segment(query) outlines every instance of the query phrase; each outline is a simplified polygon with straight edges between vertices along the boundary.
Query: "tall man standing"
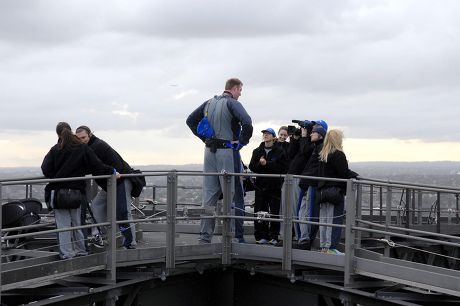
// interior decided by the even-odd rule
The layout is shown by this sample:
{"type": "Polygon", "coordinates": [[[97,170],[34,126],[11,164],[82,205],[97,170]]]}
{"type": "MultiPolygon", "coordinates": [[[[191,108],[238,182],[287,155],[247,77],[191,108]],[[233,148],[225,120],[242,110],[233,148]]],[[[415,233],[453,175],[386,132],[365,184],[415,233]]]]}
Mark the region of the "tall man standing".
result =
{"type": "MultiPolygon", "coordinates": [[[[252,135],[253,130],[251,118],[238,100],[241,94],[243,84],[238,78],[232,78],[226,81],[224,93],[222,95],[216,96],[205,102],[190,114],[186,121],[191,131],[205,143],[204,164],[203,169],[204,173],[208,173],[235,172],[235,160],[239,160],[239,150],[248,143],[252,135]],[[200,122],[206,115],[210,124],[214,132],[212,136],[206,137],[198,133],[197,128],[200,122]],[[238,154],[238,158],[234,157],[238,154]]],[[[222,176],[204,176],[203,181],[203,186],[202,203],[203,207],[215,207],[222,192],[222,188],[224,181],[222,176]]],[[[209,219],[202,219],[199,240],[202,243],[210,243],[212,239],[215,226],[215,220],[209,219]]],[[[235,181],[232,176],[232,185],[231,196],[233,200],[235,185],[235,181]]],[[[236,238],[243,238],[242,233],[238,233],[242,236],[236,238]]]]}
{"type": "MultiPolygon", "coordinates": [[[[87,126],[81,126],[76,129],[76,135],[81,141],[89,146],[96,154],[98,158],[106,164],[113,167],[121,174],[127,174],[132,173],[132,169],[128,163],[108,144],[104,141],[95,136],[87,126]]],[[[132,219],[130,212],[131,202],[131,196],[132,184],[130,180],[126,178],[117,181],[117,220],[127,220],[132,219]]],[[[93,209],[95,220],[99,223],[107,221],[107,180],[96,180],[96,182],[102,189],[98,193],[92,202],[91,206],[93,209]]],[[[119,227],[124,237],[124,247],[128,249],[132,249],[136,243],[133,239],[133,233],[132,228],[128,223],[119,227]]]]}

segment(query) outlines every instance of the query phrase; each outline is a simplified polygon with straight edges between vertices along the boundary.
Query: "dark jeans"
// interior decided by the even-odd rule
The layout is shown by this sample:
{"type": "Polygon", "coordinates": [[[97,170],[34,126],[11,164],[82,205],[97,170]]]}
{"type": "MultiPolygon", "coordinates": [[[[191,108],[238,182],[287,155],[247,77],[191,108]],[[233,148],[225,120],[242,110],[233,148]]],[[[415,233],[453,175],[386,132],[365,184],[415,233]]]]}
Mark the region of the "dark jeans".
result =
{"type": "MultiPolygon", "coordinates": [[[[255,203],[254,212],[264,211],[274,215],[270,218],[279,218],[280,206],[281,193],[281,189],[277,189],[273,190],[255,190],[255,203]]],[[[260,221],[254,221],[254,226],[255,230],[254,235],[256,240],[265,239],[269,240],[274,239],[278,240],[278,236],[280,231],[280,222],[276,222],[260,221]]]]}
{"type": "MultiPolygon", "coordinates": [[[[116,215],[116,221],[128,220],[128,215],[126,197],[125,185],[122,180],[118,180],[117,182],[116,209],[117,210],[116,215]]],[[[131,232],[129,223],[124,224],[119,224],[119,228],[124,237],[124,246],[128,246],[132,244],[133,238],[132,232],[131,232]]]]}
{"type": "MultiPolygon", "coordinates": [[[[244,197],[244,193],[243,188],[240,177],[235,177],[235,191],[233,200],[235,208],[235,216],[244,216],[245,214],[244,197]]],[[[244,234],[244,229],[243,224],[244,220],[240,219],[235,219],[234,223],[235,225],[235,238],[243,238],[244,234]]],[[[235,173],[242,173],[242,168],[240,155],[239,151],[233,151],[235,173]]]]}

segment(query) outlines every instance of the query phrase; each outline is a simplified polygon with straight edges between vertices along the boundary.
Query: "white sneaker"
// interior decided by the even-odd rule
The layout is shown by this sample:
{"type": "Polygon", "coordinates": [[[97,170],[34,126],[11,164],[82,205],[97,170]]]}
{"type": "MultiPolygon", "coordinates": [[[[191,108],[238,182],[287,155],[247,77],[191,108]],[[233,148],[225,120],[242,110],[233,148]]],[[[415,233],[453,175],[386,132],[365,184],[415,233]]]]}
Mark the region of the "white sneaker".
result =
{"type": "Polygon", "coordinates": [[[269,242],[269,244],[276,246],[278,246],[279,242],[275,239],[271,239],[269,242]]]}
{"type": "Polygon", "coordinates": [[[259,240],[256,240],[257,245],[258,244],[263,244],[261,245],[266,244],[270,243],[269,242],[267,239],[263,239],[263,238],[259,240]]]}

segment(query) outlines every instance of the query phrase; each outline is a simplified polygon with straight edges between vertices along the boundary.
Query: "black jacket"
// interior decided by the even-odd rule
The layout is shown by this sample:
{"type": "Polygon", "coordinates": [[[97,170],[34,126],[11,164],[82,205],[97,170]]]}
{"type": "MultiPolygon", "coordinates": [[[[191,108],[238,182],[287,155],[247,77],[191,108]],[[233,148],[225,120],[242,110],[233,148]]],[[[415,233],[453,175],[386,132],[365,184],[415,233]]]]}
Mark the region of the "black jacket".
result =
{"type": "MultiPolygon", "coordinates": [[[[308,160],[301,174],[301,175],[306,176],[319,176],[319,154],[323,146],[323,138],[315,142],[309,142],[308,146],[304,146],[304,155],[308,160]]],[[[306,190],[310,186],[317,186],[319,181],[312,179],[304,179],[304,178],[300,180],[299,185],[302,189],[306,190]]]]}
{"type": "MultiPolygon", "coordinates": [[[[271,150],[267,154],[264,148],[264,142],[262,142],[259,147],[254,150],[252,156],[249,166],[250,170],[255,173],[266,174],[285,174],[287,170],[287,161],[286,156],[284,151],[281,147],[274,145],[271,150]],[[267,161],[265,166],[260,165],[260,158],[263,156],[267,161]]],[[[275,178],[257,177],[255,182],[256,184],[255,189],[261,189],[266,190],[281,189],[281,187],[283,180],[282,178],[275,178]]]]}
{"type": "MultiPolygon", "coordinates": [[[[101,161],[105,164],[115,168],[118,173],[123,174],[128,174],[133,172],[133,171],[129,164],[125,161],[123,159],[113,148],[104,141],[93,135],[92,135],[88,144],[88,145],[94,152],[101,161]]],[[[106,191],[107,185],[106,187],[107,181],[105,180],[96,180],[97,184],[106,191]]],[[[117,182],[121,182],[120,180],[117,182]]]]}
{"type": "MultiPolygon", "coordinates": [[[[356,177],[358,174],[352,171],[348,168],[348,163],[344,152],[340,151],[336,151],[330,154],[329,154],[327,163],[320,161],[319,166],[319,176],[323,177],[348,179],[349,178],[356,177]]],[[[318,185],[318,189],[330,186],[336,186],[340,188],[344,195],[346,194],[346,182],[319,181],[318,185]]]]}
{"type": "MultiPolygon", "coordinates": [[[[75,145],[63,149],[59,149],[59,145],[55,144],[50,150],[45,157],[41,166],[42,171],[46,178],[52,178],[82,177],[90,173],[94,175],[107,175],[113,173],[113,167],[104,164],[88,146],[84,144],[75,145]]],[[[83,180],[75,181],[57,182],[49,183],[45,188],[45,200],[49,200],[50,191],[64,188],[69,189],[76,189],[85,192],[86,182],[83,180]]]]}

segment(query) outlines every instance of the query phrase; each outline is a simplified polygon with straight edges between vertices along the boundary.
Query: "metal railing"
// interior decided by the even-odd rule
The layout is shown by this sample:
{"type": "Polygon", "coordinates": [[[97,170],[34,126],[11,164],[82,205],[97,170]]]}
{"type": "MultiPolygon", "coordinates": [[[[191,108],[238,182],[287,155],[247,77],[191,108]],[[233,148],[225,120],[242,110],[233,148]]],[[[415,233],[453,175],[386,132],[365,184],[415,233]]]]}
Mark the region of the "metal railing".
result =
{"type": "MultiPolygon", "coordinates": [[[[230,265],[233,259],[230,223],[232,219],[240,219],[248,221],[260,221],[281,222],[283,227],[281,269],[291,276],[293,267],[292,227],[295,223],[344,228],[344,286],[352,286],[355,270],[356,250],[361,247],[363,234],[372,234],[387,243],[384,247],[383,255],[390,258],[391,238],[396,237],[459,248],[460,237],[441,233],[441,217],[442,207],[441,195],[453,196],[457,207],[454,213],[458,213],[458,204],[459,188],[418,185],[408,183],[383,181],[368,179],[340,179],[322,178],[288,175],[278,175],[247,173],[205,173],[190,171],[146,172],[142,174],[127,174],[122,177],[140,176],[162,176],[167,178],[167,206],[166,217],[138,219],[130,220],[129,223],[142,223],[161,222],[165,223],[166,240],[164,265],[167,271],[176,268],[176,229],[178,222],[186,220],[195,220],[210,218],[222,221],[222,243],[221,265],[230,265]],[[263,177],[276,177],[284,179],[284,203],[292,203],[293,189],[299,187],[294,185],[294,178],[305,178],[346,183],[347,195],[345,199],[346,214],[345,224],[328,224],[300,219],[293,211],[293,205],[285,205],[282,216],[271,216],[270,218],[250,216],[235,216],[230,213],[232,181],[232,177],[240,176],[263,177]],[[178,190],[178,180],[180,176],[224,176],[222,212],[216,211],[214,215],[194,217],[188,216],[178,217],[176,213],[178,190]],[[425,231],[413,228],[412,226],[422,224],[421,220],[430,218],[422,214],[432,211],[424,209],[420,203],[415,209],[414,203],[427,194],[436,194],[436,216],[435,231],[425,231]],[[406,197],[404,204],[405,219],[397,219],[398,209],[394,209],[393,198],[396,190],[403,191],[406,197]],[[375,190],[379,190],[380,204],[379,219],[373,219],[373,196],[375,190]],[[363,191],[369,187],[369,204],[363,207],[363,191]],[[419,222],[413,222],[415,213],[419,222]],[[368,214],[363,214],[369,206],[368,214]]],[[[97,226],[107,226],[108,247],[105,251],[107,255],[106,271],[108,281],[116,282],[117,254],[116,245],[117,225],[127,221],[116,221],[116,176],[106,176],[53,179],[36,179],[6,180],[0,182],[0,202],[3,203],[2,193],[4,186],[19,185],[29,185],[76,180],[107,179],[107,211],[108,221],[99,223],[70,228],[56,229],[6,236],[1,239],[5,240],[37,236],[97,226]]],[[[19,230],[35,229],[39,226],[32,225],[1,230],[1,234],[19,230]]],[[[2,217],[2,210],[0,210],[0,228],[2,217]]]]}

